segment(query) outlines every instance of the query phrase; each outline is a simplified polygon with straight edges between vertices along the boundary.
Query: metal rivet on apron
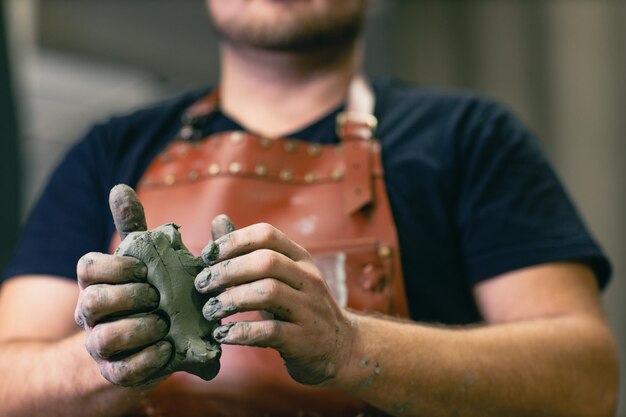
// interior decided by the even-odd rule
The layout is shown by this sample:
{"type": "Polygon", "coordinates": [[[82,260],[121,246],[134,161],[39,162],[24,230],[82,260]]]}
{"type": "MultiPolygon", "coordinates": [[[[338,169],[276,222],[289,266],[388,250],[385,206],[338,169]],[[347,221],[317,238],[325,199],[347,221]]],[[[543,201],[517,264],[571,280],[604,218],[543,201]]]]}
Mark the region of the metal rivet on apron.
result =
{"type": "Polygon", "coordinates": [[[216,163],[212,163],[208,168],[208,173],[212,176],[218,175],[220,172],[220,166],[216,163]]]}
{"type": "Polygon", "coordinates": [[[296,151],[297,149],[297,145],[295,142],[287,141],[284,144],[284,150],[287,152],[292,153],[296,151]]]}
{"type": "Polygon", "coordinates": [[[384,268],[380,265],[372,264],[368,264],[363,267],[362,273],[361,288],[366,291],[374,293],[379,293],[383,292],[387,283],[387,277],[384,268]]]}
{"type": "Polygon", "coordinates": [[[174,185],[176,181],[175,177],[173,174],[169,174],[164,177],[164,183],[169,186],[174,185]]]}
{"type": "Polygon", "coordinates": [[[244,138],[243,133],[241,132],[235,131],[237,132],[232,132],[229,137],[231,143],[236,144],[238,144],[242,142],[244,138]]]}
{"type": "Polygon", "coordinates": [[[305,174],[304,178],[305,182],[310,184],[315,182],[316,180],[316,176],[315,172],[309,172],[305,174]]]}
{"type": "Polygon", "coordinates": [[[179,135],[180,135],[181,138],[185,140],[189,140],[193,139],[194,135],[194,129],[190,126],[184,126],[180,131],[179,135]]]}
{"type": "Polygon", "coordinates": [[[267,165],[259,164],[257,165],[256,165],[254,170],[256,175],[260,176],[264,176],[267,175],[268,171],[267,165]]]}
{"type": "Polygon", "coordinates": [[[169,153],[163,153],[161,156],[161,160],[165,163],[170,163],[172,160],[171,155],[170,157],[169,153]]]}
{"type": "Polygon", "coordinates": [[[338,168],[334,170],[333,170],[331,174],[331,178],[334,180],[339,180],[343,178],[344,174],[344,172],[342,168],[338,168]]]}
{"type": "Polygon", "coordinates": [[[197,171],[193,170],[191,171],[190,171],[188,175],[188,179],[193,181],[198,179],[199,175],[199,173],[197,171]]]}
{"type": "Polygon", "coordinates": [[[269,148],[273,145],[273,141],[270,139],[266,137],[262,137],[260,138],[259,139],[259,143],[262,148],[269,148]]]}
{"type": "Polygon", "coordinates": [[[279,175],[282,181],[291,181],[293,178],[293,173],[289,170],[282,170],[279,175]]]}
{"type": "Polygon", "coordinates": [[[229,172],[232,174],[238,174],[242,171],[243,167],[241,163],[237,162],[232,162],[229,166],[229,172]]]}
{"type": "Polygon", "coordinates": [[[389,258],[391,255],[391,248],[388,246],[381,246],[378,251],[379,256],[382,258],[389,258]]]}
{"type": "Polygon", "coordinates": [[[316,156],[320,155],[321,151],[321,147],[318,145],[310,145],[309,147],[308,145],[307,153],[311,156],[316,156]]]}

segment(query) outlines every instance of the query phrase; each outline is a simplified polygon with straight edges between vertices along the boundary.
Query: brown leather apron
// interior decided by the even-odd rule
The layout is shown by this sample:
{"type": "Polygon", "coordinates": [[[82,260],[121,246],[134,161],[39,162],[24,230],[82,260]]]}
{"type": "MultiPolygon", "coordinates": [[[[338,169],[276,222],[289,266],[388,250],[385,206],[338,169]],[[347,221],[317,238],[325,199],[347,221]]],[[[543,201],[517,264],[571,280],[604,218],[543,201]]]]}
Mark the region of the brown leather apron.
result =
{"type": "MultiPolygon", "coordinates": [[[[137,191],[145,209],[149,229],[171,222],[180,224],[184,244],[197,255],[211,238],[211,221],[217,214],[226,213],[238,228],[260,222],[268,222],[312,253],[339,304],[356,310],[408,317],[408,310],[404,289],[396,230],[385,189],[379,142],[372,137],[377,122],[373,115],[374,99],[369,85],[360,77],[352,83],[345,112],[338,117],[339,144],[314,144],[295,139],[270,139],[239,131],[223,132],[201,139],[195,137],[194,122],[214,111],[218,101],[215,93],[202,99],[187,111],[179,137],[153,161],[138,184],[137,191]]],[[[209,383],[186,373],[175,373],[159,386],[144,405],[143,414],[159,416],[349,416],[382,414],[360,401],[337,391],[301,385],[290,378],[278,353],[273,350],[223,345],[220,374],[209,383]]],[[[259,320],[259,313],[240,313],[224,321],[259,320]]]]}

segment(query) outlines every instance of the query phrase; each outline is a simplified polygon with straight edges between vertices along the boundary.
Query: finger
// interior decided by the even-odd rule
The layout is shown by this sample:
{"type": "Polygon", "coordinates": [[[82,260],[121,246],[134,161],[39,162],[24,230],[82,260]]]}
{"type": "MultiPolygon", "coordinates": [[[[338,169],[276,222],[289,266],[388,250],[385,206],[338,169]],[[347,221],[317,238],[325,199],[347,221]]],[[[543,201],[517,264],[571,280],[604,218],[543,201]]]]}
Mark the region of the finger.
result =
{"type": "Polygon", "coordinates": [[[261,249],[250,253],[218,263],[205,269],[199,273],[195,280],[196,289],[202,293],[206,293],[250,282],[267,277],[271,277],[279,280],[296,289],[302,289],[306,280],[315,279],[314,271],[305,264],[295,262],[281,253],[267,249],[261,249]]]}
{"type": "Polygon", "coordinates": [[[308,253],[300,246],[291,240],[283,233],[274,227],[266,223],[258,223],[232,232],[214,241],[209,242],[202,252],[202,257],[206,264],[211,265],[221,261],[245,254],[260,249],[270,249],[281,253],[293,260],[299,260],[309,257],[308,253]]]}
{"type": "Polygon", "coordinates": [[[212,239],[215,240],[234,231],[235,227],[229,217],[224,214],[220,214],[213,219],[211,226],[212,239]]]}
{"type": "Polygon", "coordinates": [[[104,318],[114,314],[146,312],[157,308],[159,303],[159,294],[155,288],[146,283],[131,283],[122,285],[110,285],[104,284],[92,285],[81,291],[77,305],[75,315],[75,319],[77,324],[82,327],[93,327],[104,318]]]}
{"type": "Polygon", "coordinates": [[[87,336],[85,346],[92,357],[97,360],[110,358],[124,353],[125,352],[130,352],[155,343],[164,338],[167,334],[169,327],[168,323],[162,318],[154,314],[132,318],[127,318],[105,323],[97,324],[87,336]]]}
{"type": "Polygon", "coordinates": [[[124,386],[132,386],[143,385],[151,381],[151,376],[167,365],[172,355],[172,345],[165,341],[146,348],[139,352],[122,359],[114,361],[101,361],[99,365],[102,376],[113,384],[124,386]]]}
{"type": "Polygon", "coordinates": [[[80,288],[82,289],[94,284],[118,284],[132,282],[145,281],[147,273],[147,267],[143,262],[135,258],[123,256],[111,255],[100,253],[92,252],[81,257],[77,264],[77,275],[80,288]]]}
{"type": "Polygon", "coordinates": [[[202,311],[205,318],[210,321],[216,321],[239,312],[263,310],[273,314],[278,319],[289,321],[298,321],[297,306],[304,304],[303,294],[275,279],[267,278],[252,283],[234,287],[211,299],[205,304],[202,311]]]}
{"type": "Polygon", "coordinates": [[[130,187],[120,183],[112,188],[109,197],[109,203],[115,225],[122,241],[129,233],[137,231],[147,231],[146,221],[143,207],[134,190],[130,187]]]}
{"type": "Polygon", "coordinates": [[[262,320],[260,321],[253,321],[231,322],[216,328],[213,333],[215,340],[223,344],[240,345],[281,349],[285,341],[292,340],[296,335],[299,328],[296,324],[275,320],[262,320]]]}

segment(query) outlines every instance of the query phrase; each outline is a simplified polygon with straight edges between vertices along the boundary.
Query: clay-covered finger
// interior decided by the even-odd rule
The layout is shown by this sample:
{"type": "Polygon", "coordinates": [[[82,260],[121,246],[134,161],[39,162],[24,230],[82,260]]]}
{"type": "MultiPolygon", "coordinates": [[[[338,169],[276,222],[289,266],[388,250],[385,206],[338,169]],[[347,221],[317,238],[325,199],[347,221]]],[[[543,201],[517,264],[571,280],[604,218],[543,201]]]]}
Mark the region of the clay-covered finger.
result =
{"type": "Polygon", "coordinates": [[[144,385],[151,382],[155,379],[153,376],[168,364],[172,355],[172,346],[169,342],[165,341],[146,348],[136,353],[122,359],[111,361],[100,361],[99,366],[102,376],[110,382],[114,384],[126,387],[144,385]]]}
{"type": "Polygon", "coordinates": [[[295,336],[299,327],[298,325],[277,320],[262,320],[258,321],[247,321],[227,323],[216,328],[213,333],[214,338],[219,342],[225,344],[275,348],[279,348],[284,345],[285,341],[295,336]]]}
{"type": "Polygon", "coordinates": [[[206,264],[211,265],[224,260],[239,256],[261,249],[268,249],[279,252],[294,260],[300,260],[310,256],[302,247],[291,240],[282,232],[271,225],[266,223],[259,223],[240,229],[236,230],[209,243],[202,251],[202,259],[206,264]]]}
{"type": "Polygon", "coordinates": [[[296,289],[302,289],[305,280],[318,279],[313,273],[313,269],[307,264],[297,263],[281,253],[267,249],[262,249],[218,263],[204,269],[196,278],[194,282],[197,292],[208,293],[251,282],[268,277],[277,279],[296,289]]]}
{"type": "Polygon", "coordinates": [[[150,314],[142,317],[126,318],[100,324],[96,325],[86,338],[86,347],[91,356],[96,360],[109,358],[129,353],[158,342],[166,336],[169,328],[168,323],[162,318],[154,314],[150,314]]]}
{"type": "Polygon", "coordinates": [[[113,315],[127,314],[131,314],[149,311],[156,309],[159,303],[159,295],[156,289],[149,284],[145,283],[128,283],[130,284],[117,285],[99,284],[90,286],[81,291],[77,305],[75,315],[75,319],[77,324],[82,327],[93,327],[103,319],[113,315]]]}
{"type": "Polygon", "coordinates": [[[131,257],[112,255],[94,252],[91,252],[80,258],[77,264],[77,275],[80,288],[85,288],[91,285],[107,283],[108,284],[117,284],[131,282],[145,281],[147,273],[147,267],[143,262],[135,258],[131,257]]]}
{"type": "Polygon", "coordinates": [[[305,302],[302,293],[275,279],[267,278],[247,284],[234,287],[208,300],[203,307],[203,316],[209,321],[214,322],[239,312],[254,311],[265,311],[274,314],[278,319],[294,322],[298,321],[298,306],[305,302]]]}
{"type": "Polygon", "coordinates": [[[220,214],[212,220],[211,227],[212,239],[215,240],[232,232],[236,229],[234,225],[228,216],[224,214],[220,214]]]}
{"type": "Polygon", "coordinates": [[[147,231],[147,226],[143,207],[135,192],[132,188],[124,184],[120,184],[113,187],[110,192],[109,199],[109,203],[116,228],[122,241],[130,233],[138,231],[147,231]]]}

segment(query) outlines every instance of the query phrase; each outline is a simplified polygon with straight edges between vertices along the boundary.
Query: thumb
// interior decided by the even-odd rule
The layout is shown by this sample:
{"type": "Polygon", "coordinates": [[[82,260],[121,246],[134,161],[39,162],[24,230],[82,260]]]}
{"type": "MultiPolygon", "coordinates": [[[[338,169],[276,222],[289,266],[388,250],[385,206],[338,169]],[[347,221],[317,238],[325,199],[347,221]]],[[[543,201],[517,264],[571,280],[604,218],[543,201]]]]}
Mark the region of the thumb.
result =
{"type": "Polygon", "coordinates": [[[132,188],[124,184],[120,184],[112,187],[109,198],[109,203],[115,225],[121,239],[124,240],[129,233],[137,231],[147,231],[147,226],[143,207],[135,192],[132,188]]]}

